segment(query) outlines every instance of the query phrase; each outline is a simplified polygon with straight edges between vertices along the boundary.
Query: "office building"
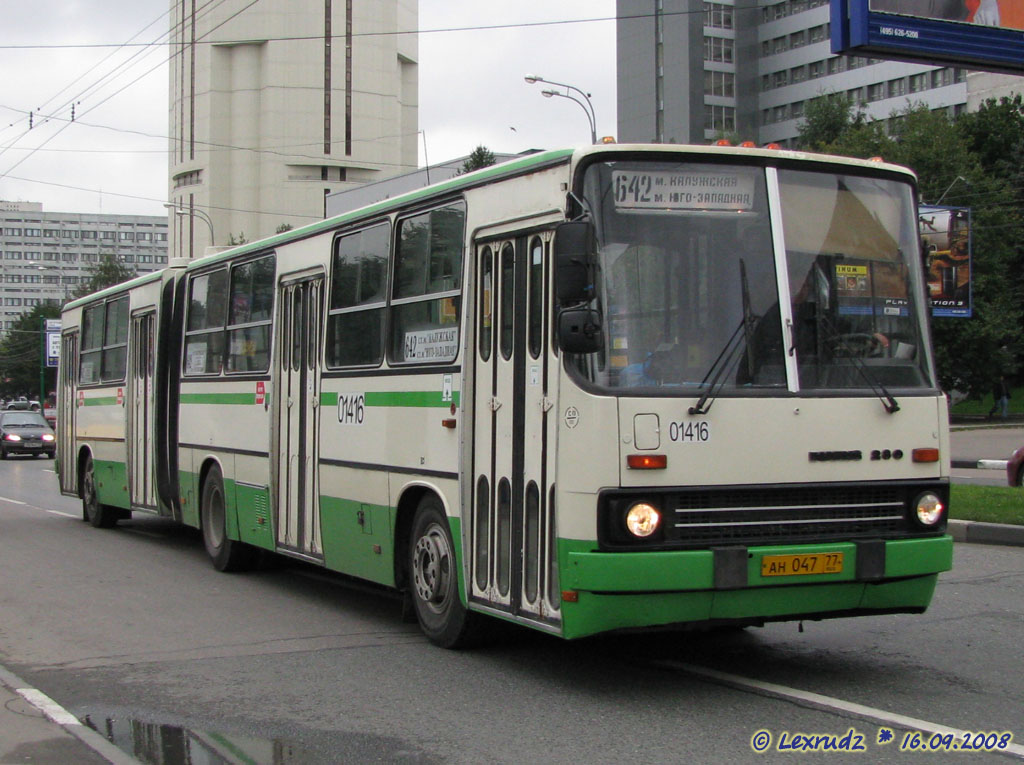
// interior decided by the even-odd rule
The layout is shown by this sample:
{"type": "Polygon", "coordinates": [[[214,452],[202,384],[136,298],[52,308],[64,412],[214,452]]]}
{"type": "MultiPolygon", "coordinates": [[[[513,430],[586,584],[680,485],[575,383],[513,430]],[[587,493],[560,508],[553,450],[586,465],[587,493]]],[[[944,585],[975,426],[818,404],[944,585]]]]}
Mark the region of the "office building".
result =
{"type": "Polygon", "coordinates": [[[326,194],[414,169],[417,165],[418,111],[417,37],[418,7],[416,0],[376,0],[370,4],[329,0],[228,0],[202,7],[177,0],[171,3],[170,120],[171,149],[169,198],[173,204],[170,256],[192,258],[203,255],[208,247],[263,238],[286,226],[295,227],[324,218],[326,194]]]}
{"type": "Polygon", "coordinates": [[[794,147],[807,102],[822,94],[844,93],[863,105],[870,120],[885,119],[914,101],[955,114],[967,108],[967,70],[831,54],[829,5],[827,0],[762,0],[756,6],[733,2],[698,2],[694,0],[618,0],[618,139],[622,140],[705,144],[725,134],[762,145],[771,142],[794,147]]]}
{"type": "Polygon", "coordinates": [[[166,216],[61,213],[44,211],[41,203],[0,201],[0,287],[2,291],[2,329],[10,329],[19,317],[37,305],[48,303],[61,304],[89,279],[91,269],[107,254],[140,274],[163,268],[167,265],[168,226],[166,216]]]}

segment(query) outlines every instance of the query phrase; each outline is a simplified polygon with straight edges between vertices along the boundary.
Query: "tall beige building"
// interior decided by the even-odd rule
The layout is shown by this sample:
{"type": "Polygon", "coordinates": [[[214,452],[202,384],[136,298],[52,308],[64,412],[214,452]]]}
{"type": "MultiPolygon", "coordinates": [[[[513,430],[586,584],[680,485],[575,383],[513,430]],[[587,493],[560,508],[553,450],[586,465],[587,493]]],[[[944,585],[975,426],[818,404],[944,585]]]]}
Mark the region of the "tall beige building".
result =
{"type": "Polygon", "coordinates": [[[209,246],[223,246],[243,238],[249,242],[272,234],[285,224],[295,227],[324,217],[326,194],[413,170],[417,164],[418,99],[417,46],[418,0],[259,0],[171,0],[172,56],[170,71],[170,198],[175,206],[171,213],[169,257],[201,257],[209,246]]]}

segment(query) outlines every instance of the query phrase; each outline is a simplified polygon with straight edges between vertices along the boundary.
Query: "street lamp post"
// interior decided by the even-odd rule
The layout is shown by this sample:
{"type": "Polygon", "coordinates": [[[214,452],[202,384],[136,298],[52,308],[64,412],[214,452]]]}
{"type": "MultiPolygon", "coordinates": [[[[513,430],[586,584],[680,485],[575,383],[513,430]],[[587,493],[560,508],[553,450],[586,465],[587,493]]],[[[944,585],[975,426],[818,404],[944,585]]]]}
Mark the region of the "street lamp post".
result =
{"type": "Polygon", "coordinates": [[[215,240],[214,229],[212,220],[207,213],[196,207],[186,208],[170,203],[165,203],[164,207],[175,214],[183,217],[193,215],[200,217],[208,226],[211,240],[210,244],[211,248],[215,246],[215,240]]]}
{"type": "Polygon", "coordinates": [[[64,266],[59,264],[57,265],[45,264],[34,261],[30,261],[27,266],[41,271],[52,270],[57,270],[59,274],[58,278],[60,283],[63,287],[64,297],[64,303],[67,303],[69,298],[68,289],[68,285],[66,281],[64,270],[64,266]]]}
{"type": "Polygon", "coordinates": [[[537,75],[527,75],[523,78],[528,84],[543,83],[566,89],[565,92],[549,89],[542,90],[542,95],[546,97],[562,97],[574,101],[583,109],[587,117],[590,129],[592,145],[597,143],[596,130],[596,115],[590,98],[590,94],[572,85],[549,80],[537,75]],[[580,98],[572,95],[570,91],[579,94],[580,98]]]}

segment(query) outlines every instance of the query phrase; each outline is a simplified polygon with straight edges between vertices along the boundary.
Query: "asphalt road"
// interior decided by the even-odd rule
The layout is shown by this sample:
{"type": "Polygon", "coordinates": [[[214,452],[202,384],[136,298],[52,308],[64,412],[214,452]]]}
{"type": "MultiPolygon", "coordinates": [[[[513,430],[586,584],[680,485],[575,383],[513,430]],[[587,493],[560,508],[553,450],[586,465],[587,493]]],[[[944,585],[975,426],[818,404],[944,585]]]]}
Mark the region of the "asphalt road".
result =
{"type": "MultiPolygon", "coordinates": [[[[789,750],[797,733],[829,736],[839,744],[852,728],[868,754],[828,753],[833,762],[923,761],[964,755],[900,752],[908,717],[971,732],[1013,733],[1015,745],[1024,744],[1024,689],[1021,684],[1020,648],[1024,627],[1024,554],[1018,549],[957,544],[954,571],[942,576],[932,609],[923,614],[779,625],[727,634],[622,636],[567,643],[535,633],[507,629],[490,647],[462,653],[436,649],[400,618],[398,602],[384,593],[290,562],[242,576],[219,574],[210,567],[197,534],[157,519],[140,517],[109,531],[82,524],[77,503],[57,495],[51,461],[10,460],[0,465],[0,663],[144,762],[346,763],[351,762],[495,763],[750,762],[809,756],[789,750]],[[766,756],[752,751],[752,741],[761,730],[771,741],[766,756]]],[[[1005,761],[1006,751],[970,755],[970,761],[1005,761]]]]}
{"type": "MultiPolygon", "coordinates": [[[[1024,445],[1024,426],[1017,425],[1007,426],[996,423],[968,427],[954,426],[950,433],[952,457],[957,460],[1006,460],[1018,448],[1024,445]]],[[[999,470],[979,470],[954,467],[951,472],[952,479],[957,482],[986,485],[1007,486],[1006,472],[999,470]]]]}

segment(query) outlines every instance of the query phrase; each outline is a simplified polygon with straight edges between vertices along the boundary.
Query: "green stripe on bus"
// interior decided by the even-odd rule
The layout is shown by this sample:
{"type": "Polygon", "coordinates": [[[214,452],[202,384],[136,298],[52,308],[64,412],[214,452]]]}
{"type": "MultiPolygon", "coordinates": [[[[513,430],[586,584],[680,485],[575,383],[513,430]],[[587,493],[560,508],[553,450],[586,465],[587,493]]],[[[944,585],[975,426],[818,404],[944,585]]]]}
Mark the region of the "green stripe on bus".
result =
{"type": "Polygon", "coordinates": [[[451,400],[444,400],[442,391],[408,391],[404,392],[369,392],[365,394],[366,407],[420,407],[441,408],[459,405],[459,392],[453,391],[451,400]]]}
{"type": "Polygon", "coordinates": [[[180,404],[223,405],[254,405],[256,402],[256,393],[191,393],[180,395],[180,404]]]}
{"type": "Polygon", "coordinates": [[[117,396],[105,396],[101,397],[85,398],[81,399],[83,406],[111,406],[119,404],[117,396]]]}
{"type": "MultiPolygon", "coordinates": [[[[447,408],[453,403],[458,407],[460,394],[456,391],[452,391],[452,400],[444,400],[441,391],[406,391],[404,392],[371,392],[365,393],[365,406],[386,407],[447,408]]],[[[339,394],[335,392],[320,392],[320,405],[324,407],[337,407],[339,394]]]]}

